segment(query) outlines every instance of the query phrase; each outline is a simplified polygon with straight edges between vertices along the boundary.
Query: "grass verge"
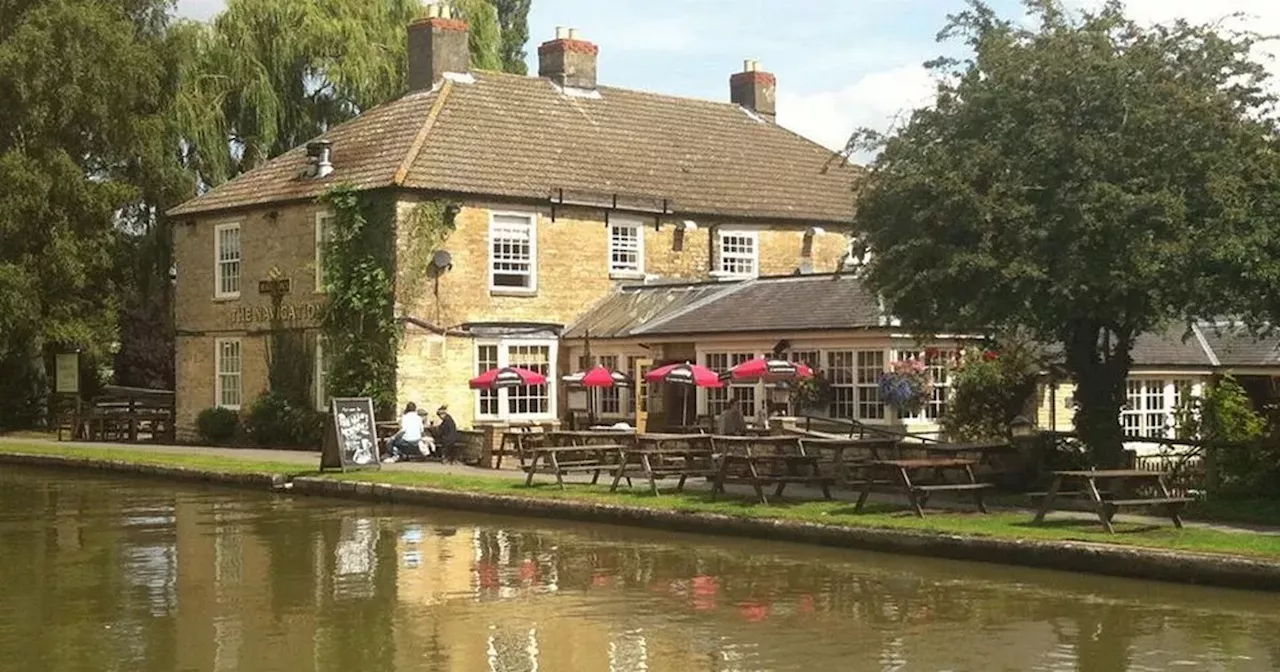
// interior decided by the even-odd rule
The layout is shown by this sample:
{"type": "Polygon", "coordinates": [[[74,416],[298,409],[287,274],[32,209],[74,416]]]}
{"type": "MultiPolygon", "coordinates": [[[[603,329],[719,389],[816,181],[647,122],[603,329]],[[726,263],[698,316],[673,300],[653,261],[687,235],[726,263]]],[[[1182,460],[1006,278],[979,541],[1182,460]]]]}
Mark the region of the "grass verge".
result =
{"type": "MultiPolygon", "coordinates": [[[[786,501],[765,506],[743,498],[724,498],[714,502],[701,490],[679,494],[668,491],[654,498],[637,480],[635,489],[609,493],[606,486],[572,485],[563,492],[553,485],[543,484],[528,488],[515,479],[399,471],[368,471],[324,474],[324,478],[482,493],[503,496],[557,499],[689,512],[709,513],[748,518],[769,518],[836,525],[1017,540],[1072,541],[1171,550],[1280,559],[1280,536],[1195,528],[1176,529],[1171,525],[1147,526],[1124,523],[1116,524],[1117,534],[1106,534],[1095,520],[1057,516],[1042,525],[1031,525],[1029,512],[999,512],[986,515],[963,512],[929,512],[923,520],[907,512],[903,504],[871,504],[863,514],[853,514],[853,503],[842,501],[786,501]]],[[[236,473],[276,473],[288,475],[317,475],[314,470],[302,468],[297,463],[256,461],[222,456],[196,455],[47,444],[0,442],[0,452],[54,455],[236,473]]]]}

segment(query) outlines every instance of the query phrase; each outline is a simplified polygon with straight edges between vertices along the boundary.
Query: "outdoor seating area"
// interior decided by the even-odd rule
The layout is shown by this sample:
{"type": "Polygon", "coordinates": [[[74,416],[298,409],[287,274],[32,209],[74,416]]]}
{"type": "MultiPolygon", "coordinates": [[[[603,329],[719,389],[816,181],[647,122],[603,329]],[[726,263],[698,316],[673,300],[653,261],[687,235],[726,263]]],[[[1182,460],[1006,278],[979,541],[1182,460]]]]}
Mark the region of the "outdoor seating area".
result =
{"type": "Polygon", "coordinates": [[[159,443],[172,442],[174,437],[175,396],[173,391],[113,386],[106,386],[100,394],[90,399],[71,400],[60,412],[56,427],[58,440],[133,443],[159,443]]]}

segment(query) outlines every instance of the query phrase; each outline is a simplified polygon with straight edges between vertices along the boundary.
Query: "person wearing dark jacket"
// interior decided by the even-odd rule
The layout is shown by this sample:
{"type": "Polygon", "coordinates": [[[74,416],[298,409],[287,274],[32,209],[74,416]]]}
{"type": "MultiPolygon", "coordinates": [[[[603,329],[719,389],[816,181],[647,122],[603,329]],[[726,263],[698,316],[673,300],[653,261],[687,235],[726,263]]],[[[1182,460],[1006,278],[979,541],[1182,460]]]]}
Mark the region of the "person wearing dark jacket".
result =
{"type": "Polygon", "coordinates": [[[441,423],[432,427],[432,433],[444,462],[457,462],[457,449],[460,437],[455,421],[448,412],[447,406],[442,406],[436,411],[441,423]]]}

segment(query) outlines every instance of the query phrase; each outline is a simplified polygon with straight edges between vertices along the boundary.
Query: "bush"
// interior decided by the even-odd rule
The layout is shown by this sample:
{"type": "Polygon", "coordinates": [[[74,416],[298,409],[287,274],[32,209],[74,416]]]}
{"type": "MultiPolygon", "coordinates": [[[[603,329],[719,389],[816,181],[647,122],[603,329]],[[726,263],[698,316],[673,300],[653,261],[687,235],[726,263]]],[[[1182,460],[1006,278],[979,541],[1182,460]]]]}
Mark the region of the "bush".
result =
{"type": "Polygon", "coordinates": [[[1280,469],[1280,452],[1275,435],[1266,440],[1262,440],[1268,429],[1266,419],[1254,409],[1247,393],[1230,374],[1214,381],[1199,398],[1183,395],[1184,402],[1176,411],[1179,435],[1205,442],[1207,451],[1213,451],[1217,464],[1219,492],[1237,494],[1270,494],[1276,492],[1280,469]],[[1233,447],[1214,448],[1214,444],[1246,444],[1233,447]]]}
{"type": "Polygon", "coordinates": [[[245,414],[245,434],[253,445],[264,447],[314,447],[319,445],[323,429],[323,415],[310,408],[290,403],[283,395],[276,392],[269,392],[256,399],[245,414]]]}
{"type": "Polygon", "coordinates": [[[971,348],[963,352],[951,372],[951,396],[942,423],[947,435],[953,439],[970,441],[1011,439],[1014,421],[1026,410],[1035,392],[1041,368],[1041,354],[1032,342],[1013,336],[1000,339],[997,347],[986,349],[971,348]]]}
{"type": "Polygon", "coordinates": [[[204,409],[197,418],[197,430],[200,440],[204,443],[215,445],[225,445],[231,443],[237,432],[239,421],[239,417],[236,412],[225,408],[217,407],[204,409]]]}

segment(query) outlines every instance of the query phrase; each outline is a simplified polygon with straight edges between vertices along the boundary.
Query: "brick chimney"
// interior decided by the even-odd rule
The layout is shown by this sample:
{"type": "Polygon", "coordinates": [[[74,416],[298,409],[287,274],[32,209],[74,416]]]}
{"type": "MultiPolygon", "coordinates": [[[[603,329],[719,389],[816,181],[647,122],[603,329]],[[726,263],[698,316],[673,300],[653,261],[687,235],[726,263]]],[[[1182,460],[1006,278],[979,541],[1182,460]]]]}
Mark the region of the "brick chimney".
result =
{"type": "Polygon", "coordinates": [[[592,90],[596,89],[598,46],[590,42],[579,39],[577,29],[556,28],[556,39],[541,44],[538,49],[539,61],[539,77],[547,78],[559,85],[565,87],[592,90]]]}
{"type": "Polygon", "coordinates": [[[759,62],[754,60],[745,60],[743,71],[732,75],[730,79],[731,102],[750,110],[772,122],[776,120],[776,79],[774,75],[759,69],[759,62]]]}
{"type": "Polygon", "coordinates": [[[446,4],[428,4],[428,17],[413,21],[408,28],[408,82],[410,91],[428,90],[447,72],[464,73],[469,71],[470,54],[469,47],[468,25],[463,19],[453,18],[452,8],[446,4]]]}

